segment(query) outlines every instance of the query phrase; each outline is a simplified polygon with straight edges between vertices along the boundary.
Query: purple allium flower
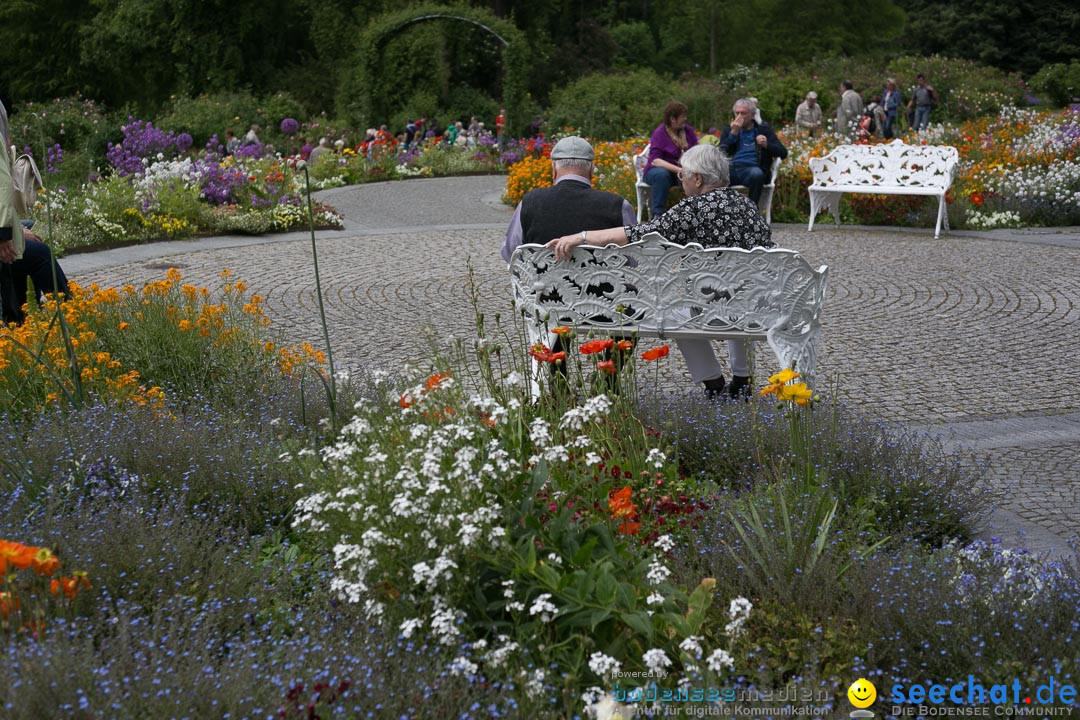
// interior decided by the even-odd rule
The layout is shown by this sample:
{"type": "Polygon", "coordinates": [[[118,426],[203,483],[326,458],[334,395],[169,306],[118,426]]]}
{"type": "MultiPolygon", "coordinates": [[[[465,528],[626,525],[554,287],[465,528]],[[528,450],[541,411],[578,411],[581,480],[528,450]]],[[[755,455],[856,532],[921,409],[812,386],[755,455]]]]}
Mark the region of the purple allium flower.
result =
{"type": "Polygon", "coordinates": [[[283,134],[291,135],[297,132],[299,128],[299,124],[298,121],[292,118],[286,118],[281,121],[280,128],[283,134]]]}
{"type": "Polygon", "coordinates": [[[57,174],[63,161],[63,151],[60,144],[57,143],[47,149],[46,156],[46,172],[53,174],[57,174]]]}
{"type": "Polygon", "coordinates": [[[181,133],[176,136],[176,143],[177,149],[181,152],[186,152],[193,146],[193,139],[191,135],[187,133],[181,133]]]}

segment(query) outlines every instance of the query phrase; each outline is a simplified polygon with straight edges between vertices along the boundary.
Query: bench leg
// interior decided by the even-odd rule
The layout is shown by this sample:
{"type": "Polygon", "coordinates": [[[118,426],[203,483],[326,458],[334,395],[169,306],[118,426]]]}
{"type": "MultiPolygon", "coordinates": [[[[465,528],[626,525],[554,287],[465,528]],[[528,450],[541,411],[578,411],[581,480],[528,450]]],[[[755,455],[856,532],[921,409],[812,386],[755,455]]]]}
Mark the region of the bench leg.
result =
{"type": "Polygon", "coordinates": [[[808,232],[812,232],[818,210],[819,198],[817,191],[811,190],[809,191],[810,205],[810,215],[808,227],[808,232]]]}
{"type": "Polygon", "coordinates": [[[945,196],[943,195],[939,197],[939,207],[937,219],[937,223],[935,229],[935,239],[938,239],[940,235],[940,231],[943,223],[944,222],[947,231],[948,228],[948,220],[947,216],[945,196]]]}

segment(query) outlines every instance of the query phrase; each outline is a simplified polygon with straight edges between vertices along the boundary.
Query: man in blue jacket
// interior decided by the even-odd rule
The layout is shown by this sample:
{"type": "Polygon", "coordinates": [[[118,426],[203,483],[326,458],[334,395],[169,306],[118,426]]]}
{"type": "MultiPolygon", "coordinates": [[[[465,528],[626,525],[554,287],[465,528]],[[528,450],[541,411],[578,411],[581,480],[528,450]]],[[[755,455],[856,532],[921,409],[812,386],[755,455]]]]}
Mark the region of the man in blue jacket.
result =
{"type": "Polygon", "coordinates": [[[786,147],[781,143],[768,123],[755,121],[756,108],[754,103],[744,98],[736,101],[733,108],[734,118],[729,127],[725,127],[719,145],[731,159],[730,180],[732,185],[742,185],[747,186],[749,198],[756,204],[759,200],[764,186],[770,179],[772,162],[775,157],[786,158],[788,154],[786,147]]]}

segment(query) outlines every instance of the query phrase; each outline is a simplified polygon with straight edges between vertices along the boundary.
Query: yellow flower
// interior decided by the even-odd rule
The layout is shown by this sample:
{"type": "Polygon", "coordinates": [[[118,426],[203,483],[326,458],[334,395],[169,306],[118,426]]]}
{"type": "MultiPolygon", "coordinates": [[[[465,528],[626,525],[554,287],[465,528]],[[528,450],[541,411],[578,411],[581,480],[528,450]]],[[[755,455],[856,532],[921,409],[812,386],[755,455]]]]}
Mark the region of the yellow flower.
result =
{"type": "Polygon", "coordinates": [[[785,384],[796,378],[801,376],[791,368],[787,368],[770,377],[768,382],[775,384],[785,384]]]}

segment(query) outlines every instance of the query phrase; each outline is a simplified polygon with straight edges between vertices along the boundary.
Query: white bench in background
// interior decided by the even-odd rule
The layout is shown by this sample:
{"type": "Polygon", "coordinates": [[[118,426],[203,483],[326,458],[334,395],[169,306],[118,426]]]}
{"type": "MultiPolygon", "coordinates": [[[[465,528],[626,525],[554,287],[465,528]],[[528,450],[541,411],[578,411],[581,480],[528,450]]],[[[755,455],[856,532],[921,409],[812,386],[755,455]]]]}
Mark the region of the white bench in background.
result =
{"type": "Polygon", "coordinates": [[[830,208],[839,226],[839,203],[843,193],[922,195],[938,197],[939,202],[935,238],[939,238],[942,225],[948,232],[948,221],[945,196],[953,181],[958,161],[957,149],[949,146],[908,145],[899,139],[887,144],[867,145],[840,145],[823,158],[811,158],[809,162],[813,175],[813,183],[809,186],[810,216],[808,231],[812,231],[817,213],[830,208]]]}
{"type": "MultiPolygon", "coordinates": [[[[641,152],[633,156],[632,162],[636,177],[635,188],[637,199],[637,220],[640,224],[646,216],[652,220],[651,202],[652,194],[651,186],[644,180],[644,168],[648,161],[648,155],[651,145],[647,145],[641,152]]],[[[781,158],[774,158],[771,168],[771,175],[769,183],[764,186],[757,205],[765,214],[767,223],[771,225],[771,205],[779,172],[781,158]]],[[[748,189],[744,186],[738,185],[732,187],[745,193],[748,189]]]]}
{"type": "Polygon", "coordinates": [[[568,324],[582,332],[611,337],[649,336],[665,339],[700,338],[712,340],[737,339],[768,342],[781,368],[794,367],[811,383],[815,371],[822,305],[826,289],[828,267],[813,268],[799,253],[788,249],[703,248],[698,244],[680,245],[670,243],[657,233],[650,233],[639,242],[623,246],[577,247],[568,261],[557,262],[553,251],[541,245],[521,245],[511,257],[510,273],[515,307],[524,317],[530,345],[540,342],[552,346],[551,327],[568,324]]]}

